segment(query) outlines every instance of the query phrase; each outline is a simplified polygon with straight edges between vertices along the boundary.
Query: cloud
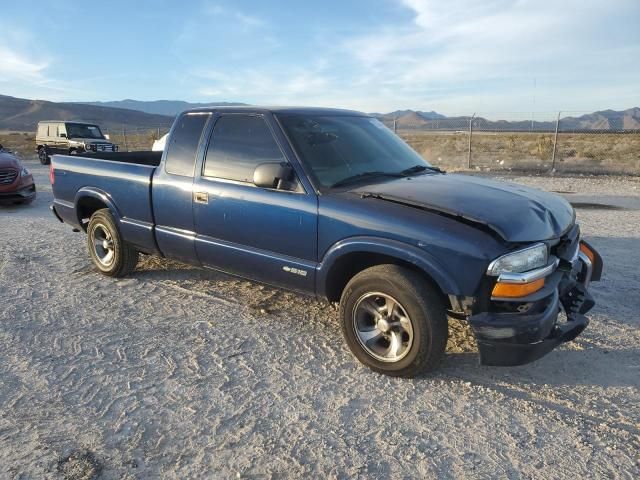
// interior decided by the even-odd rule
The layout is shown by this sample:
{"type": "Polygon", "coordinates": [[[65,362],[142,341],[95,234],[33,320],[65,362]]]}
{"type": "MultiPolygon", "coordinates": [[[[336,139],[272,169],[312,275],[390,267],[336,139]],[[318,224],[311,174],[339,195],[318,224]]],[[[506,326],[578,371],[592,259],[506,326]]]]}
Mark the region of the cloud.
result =
{"type": "Polygon", "coordinates": [[[20,81],[34,82],[43,80],[43,74],[49,63],[39,61],[32,58],[27,55],[18,52],[4,45],[0,45],[0,64],[3,68],[0,68],[0,80],[5,82],[20,81]]]}
{"type": "Polygon", "coordinates": [[[33,52],[37,52],[36,45],[34,38],[30,33],[22,29],[0,22],[0,31],[2,31],[0,38],[0,81],[5,82],[29,82],[29,83],[42,81],[44,73],[50,62],[39,59],[33,52]]]}
{"type": "Polygon", "coordinates": [[[484,98],[496,101],[493,108],[505,108],[506,104],[523,110],[540,107],[532,104],[531,87],[536,77],[543,79],[541,86],[547,85],[553,109],[566,108],[566,103],[574,102],[569,85],[581,84],[583,91],[590,87],[595,93],[598,89],[597,78],[602,72],[608,72],[610,82],[618,82],[622,85],[629,82],[629,58],[640,57],[637,35],[627,26],[627,38],[617,38],[609,32],[625,29],[619,19],[639,13],[634,2],[622,0],[613,10],[610,3],[569,0],[559,5],[551,0],[488,1],[452,0],[445,2],[434,0],[401,0],[401,7],[412,16],[410,22],[388,25],[364,35],[350,37],[341,43],[345,54],[355,60],[364,74],[360,75],[360,88],[402,103],[398,107],[421,108],[435,105],[458,105],[468,110],[485,105],[484,98]],[[570,93],[561,97],[555,92],[570,93]]]}
{"type": "Polygon", "coordinates": [[[246,31],[267,26],[267,22],[263,19],[256,16],[250,15],[238,9],[226,7],[216,3],[205,4],[204,11],[205,15],[221,17],[224,17],[236,22],[246,31]]]}
{"type": "Polygon", "coordinates": [[[261,103],[265,101],[270,104],[283,102],[288,103],[297,98],[317,96],[330,85],[332,80],[312,71],[298,70],[284,70],[279,73],[248,68],[233,72],[209,71],[197,71],[192,74],[208,86],[200,87],[198,92],[204,96],[221,100],[230,98],[255,103],[261,103]]]}

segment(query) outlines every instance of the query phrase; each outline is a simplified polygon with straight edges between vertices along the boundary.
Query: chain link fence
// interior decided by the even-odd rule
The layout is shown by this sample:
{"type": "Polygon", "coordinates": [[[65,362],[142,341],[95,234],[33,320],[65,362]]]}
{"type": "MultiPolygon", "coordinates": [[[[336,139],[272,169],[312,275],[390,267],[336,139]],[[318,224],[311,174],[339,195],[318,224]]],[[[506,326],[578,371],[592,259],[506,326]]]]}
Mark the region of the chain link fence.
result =
{"type": "MultiPolygon", "coordinates": [[[[533,114],[478,114],[429,119],[416,115],[406,115],[395,118],[383,117],[382,121],[402,137],[421,155],[435,165],[451,170],[505,170],[542,172],[640,174],[640,113],[605,117],[600,114],[590,114],[586,112],[548,112],[533,114]],[[492,120],[509,117],[509,120],[492,120]]],[[[154,141],[169,132],[169,125],[158,126],[106,128],[102,131],[124,151],[143,151],[151,149],[154,141]]],[[[0,133],[0,142],[7,148],[21,153],[25,158],[35,155],[35,138],[31,132],[0,133]]]]}
{"type": "Polygon", "coordinates": [[[102,132],[108,135],[109,139],[120,147],[120,151],[147,151],[151,149],[154,142],[169,132],[169,127],[165,126],[149,127],[125,127],[113,129],[104,128],[102,132]]]}
{"type": "Polygon", "coordinates": [[[505,116],[511,120],[489,120],[500,116],[479,114],[428,120],[421,119],[413,124],[401,118],[390,120],[385,118],[384,123],[398,133],[417,151],[433,164],[450,169],[500,170],[581,173],[607,173],[640,174],[640,122],[634,117],[607,118],[601,115],[570,111],[568,115],[556,112],[521,115],[511,113],[505,116]]]}

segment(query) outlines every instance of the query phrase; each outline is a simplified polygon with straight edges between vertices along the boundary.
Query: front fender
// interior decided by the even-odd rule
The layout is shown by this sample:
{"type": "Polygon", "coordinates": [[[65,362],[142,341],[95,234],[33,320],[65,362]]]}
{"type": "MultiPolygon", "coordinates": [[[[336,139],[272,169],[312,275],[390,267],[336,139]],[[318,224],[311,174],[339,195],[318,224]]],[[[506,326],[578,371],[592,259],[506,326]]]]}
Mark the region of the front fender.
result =
{"type": "Polygon", "coordinates": [[[462,295],[461,289],[458,284],[437,259],[427,252],[416,246],[395,240],[376,237],[358,236],[341,240],[328,249],[317,269],[316,282],[317,297],[325,298],[327,290],[327,277],[332,268],[339,259],[345,255],[352,253],[360,253],[365,252],[389,256],[413,264],[432,278],[445,294],[462,295]]]}

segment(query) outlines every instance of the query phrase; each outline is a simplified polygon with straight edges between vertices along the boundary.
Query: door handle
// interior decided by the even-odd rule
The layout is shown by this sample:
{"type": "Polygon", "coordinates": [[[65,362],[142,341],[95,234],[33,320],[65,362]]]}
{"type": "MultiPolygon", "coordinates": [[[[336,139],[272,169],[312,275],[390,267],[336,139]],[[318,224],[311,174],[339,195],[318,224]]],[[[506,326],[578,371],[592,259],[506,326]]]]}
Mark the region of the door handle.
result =
{"type": "Polygon", "coordinates": [[[208,193],[206,192],[194,192],[193,197],[194,202],[197,203],[204,204],[208,204],[208,193]]]}

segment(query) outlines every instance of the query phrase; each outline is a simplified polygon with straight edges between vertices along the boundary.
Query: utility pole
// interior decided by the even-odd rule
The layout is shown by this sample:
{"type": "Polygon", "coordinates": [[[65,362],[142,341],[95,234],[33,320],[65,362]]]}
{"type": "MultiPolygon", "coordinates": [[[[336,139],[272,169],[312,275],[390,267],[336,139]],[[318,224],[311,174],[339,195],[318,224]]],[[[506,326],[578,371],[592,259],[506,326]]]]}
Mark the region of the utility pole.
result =
{"type": "Polygon", "coordinates": [[[553,144],[552,163],[551,172],[555,171],[555,162],[556,154],[557,142],[559,127],[559,122],[561,114],[561,110],[560,112],[559,110],[556,122],[554,140],[553,144]]]}
{"type": "Polygon", "coordinates": [[[472,133],[473,121],[476,115],[475,111],[469,121],[469,134],[468,151],[468,155],[467,168],[469,169],[471,168],[472,148],[472,133]]]}
{"type": "Polygon", "coordinates": [[[124,124],[122,126],[122,132],[125,149],[125,151],[128,151],[127,141],[126,132],[124,124]]]}

